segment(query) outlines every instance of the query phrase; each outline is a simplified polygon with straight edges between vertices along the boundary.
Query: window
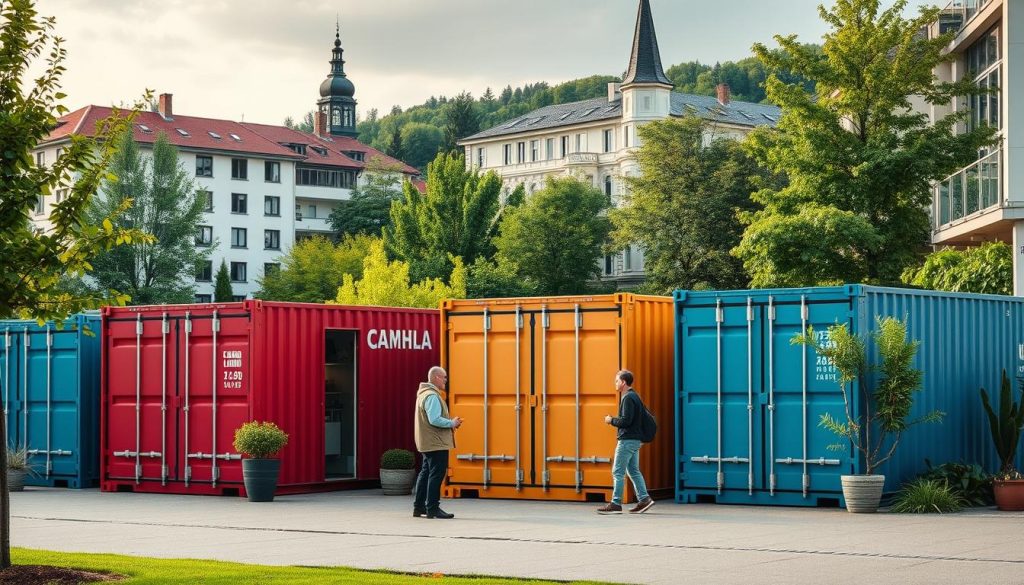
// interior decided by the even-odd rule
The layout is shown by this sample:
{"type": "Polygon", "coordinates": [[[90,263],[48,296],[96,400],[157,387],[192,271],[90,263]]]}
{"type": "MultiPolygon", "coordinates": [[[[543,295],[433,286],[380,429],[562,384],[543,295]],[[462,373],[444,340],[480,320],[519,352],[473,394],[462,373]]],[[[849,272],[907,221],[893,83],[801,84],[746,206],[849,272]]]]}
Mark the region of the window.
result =
{"type": "Polygon", "coordinates": [[[650,112],[652,109],[652,100],[651,96],[643,96],[643,109],[642,111],[646,112],[650,112]]]}
{"type": "Polygon", "coordinates": [[[569,152],[569,136],[562,136],[560,140],[561,144],[561,148],[560,152],[561,152],[560,158],[565,158],[569,152]]]}
{"type": "Polygon", "coordinates": [[[36,163],[37,167],[43,167],[45,164],[45,151],[41,151],[36,153],[36,163]]]}
{"type": "Polygon", "coordinates": [[[485,167],[485,148],[481,147],[477,149],[477,166],[481,168],[485,167]]]}
{"type": "Polygon", "coordinates": [[[247,159],[232,159],[232,179],[241,180],[247,180],[247,159]]]}
{"type": "Polygon", "coordinates": [[[308,206],[308,213],[307,217],[312,219],[316,219],[317,217],[317,206],[312,204],[308,206]]]}
{"type": "Polygon", "coordinates": [[[626,246],[624,253],[624,267],[627,272],[633,269],[632,250],[632,246],[626,246]]]}
{"type": "Polygon", "coordinates": [[[58,161],[60,160],[64,152],[64,148],[58,147],[55,152],[55,160],[58,161]]]}
{"type": "Polygon", "coordinates": [[[213,161],[212,156],[198,155],[196,157],[196,177],[213,177],[213,161]]]}
{"type": "Polygon", "coordinates": [[[280,216],[280,197],[276,196],[265,196],[265,203],[264,210],[265,216],[280,216]]]}
{"type": "Polygon", "coordinates": [[[547,138],[545,143],[546,151],[546,160],[553,160],[555,153],[554,138],[547,138]]]}
{"type": "Polygon", "coordinates": [[[176,131],[183,137],[191,137],[191,135],[187,130],[180,128],[176,128],[176,131]]]}
{"type": "Polygon", "coordinates": [[[264,276],[268,276],[274,274],[278,274],[280,271],[280,263],[264,263],[264,276]]]}
{"type": "Polygon", "coordinates": [[[138,124],[139,129],[144,133],[150,134],[153,132],[151,128],[144,124],[138,124]]]}
{"type": "Polygon", "coordinates": [[[612,152],[614,146],[613,141],[613,130],[609,129],[603,130],[603,147],[605,153],[612,152]]]}
{"type": "Polygon", "coordinates": [[[605,256],[604,269],[604,275],[612,275],[614,266],[614,256],[609,254],[605,256]]]}
{"type": "Polygon", "coordinates": [[[232,301],[235,302],[242,302],[248,299],[246,295],[232,295],[232,301]]]}
{"type": "Polygon", "coordinates": [[[512,144],[505,144],[503,148],[504,152],[504,165],[508,166],[512,164],[512,144]]]}
{"type": "Polygon", "coordinates": [[[265,238],[264,247],[268,250],[280,250],[280,230],[265,230],[265,238]]]}
{"type": "Polygon", "coordinates": [[[630,126],[628,125],[623,128],[623,148],[630,148],[630,126]]]}
{"type": "Polygon", "coordinates": [[[229,135],[233,140],[237,142],[241,142],[242,140],[237,134],[233,133],[229,133],[229,135]]]}
{"type": "Polygon", "coordinates": [[[231,230],[231,244],[232,248],[247,248],[247,228],[233,228],[231,230]]]}
{"type": "Polygon", "coordinates": [[[967,49],[965,56],[968,73],[985,93],[968,97],[969,116],[967,122],[970,130],[985,125],[1001,128],[1000,104],[1001,98],[1000,76],[1002,63],[999,47],[999,30],[997,25],[967,49]]]}
{"type": "Polygon", "coordinates": [[[265,161],[265,182],[280,183],[280,162],[265,161]]]}
{"type": "Polygon", "coordinates": [[[247,214],[247,194],[232,193],[232,203],[231,212],[237,214],[247,214]]]}
{"type": "Polygon", "coordinates": [[[213,265],[212,261],[204,261],[200,266],[197,271],[196,276],[196,280],[200,282],[208,282],[212,281],[213,273],[213,265]]]}
{"type": "Polygon", "coordinates": [[[586,134],[582,133],[578,133],[575,138],[575,151],[578,153],[584,152],[586,147],[585,140],[586,134]]]}
{"type": "Polygon", "coordinates": [[[354,113],[352,107],[346,106],[343,110],[343,126],[349,127],[354,126],[354,113]]]}
{"type": "Polygon", "coordinates": [[[60,189],[55,192],[55,202],[59,204],[65,199],[67,195],[68,189],[60,189]]]}
{"type": "Polygon", "coordinates": [[[354,160],[360,162],[365,162],[365,153],[358,151],[345,151],[345,155],[354,160]]]}
{"type": "Polygon", "coordinates": [[[341,126],[341,108],[332,108],[332,113],[331,126],[341,126]]]}
{"type": "Polygon", "coordinates": [[[34,214],[38,216],[44,214],[44,199],[43,195],[38,195],[36,199],[36,204],[34,208],[34,214]]]}
{"type": "Polygon", "coordinates": [[[212,131],[208,131],[208,134],[213,138],[217,140],[221,140],[223,138],[217,133],[212,131]]]}
{"type": "Polygon", "coordinates": [[[195,294],[194,299],[195,303],[200,304],[208,304],[212,302],[212,296],[209,294],[195,294]]]}
{"type": "Polygon", "coordinates": [[[247,282],[247,264],[244,262],[230,262],[230,277],[232,282],[247,282]]]}
{"type": "Polygon", "coordinates": [[[355,186],[355,172],[346,170],[332,170],[308,168],[299,168],[296,173],[296,184],[302,186],[311,186],[350,189],[355,186]]]}
{"type": "Polygon", "coordinates": [[[609,175],[604,177],[604,189],[606,197],[606,200],[609,205],[612,203],[612,196],[613,186],[612,177],[609,175]]]}
{"type": "Polygon", "coordinates": [[[531,156],[530,161],[535,162],[539,160],[539,140],[530,140],[530,148],[531,156]]]}
{"type": "Polygon", "coordinates": [[[203,247],[211,246],[213,242],[213,230],[212,226],[199,225],[197,228],[197,232],[195,240],[196,246],[205,246],[203,247]]]}
{"type": "Polygon", "coordinates": [[[526,162],[526,142],[517,142],[517,163],[522,163],[526,162]]]}
{"type": "Polygon", "coordinates": [[[213,212],[213,192],[206,190],[198,190],[197,193],[197,197],[204,201],[203,212],[213,212]]]}

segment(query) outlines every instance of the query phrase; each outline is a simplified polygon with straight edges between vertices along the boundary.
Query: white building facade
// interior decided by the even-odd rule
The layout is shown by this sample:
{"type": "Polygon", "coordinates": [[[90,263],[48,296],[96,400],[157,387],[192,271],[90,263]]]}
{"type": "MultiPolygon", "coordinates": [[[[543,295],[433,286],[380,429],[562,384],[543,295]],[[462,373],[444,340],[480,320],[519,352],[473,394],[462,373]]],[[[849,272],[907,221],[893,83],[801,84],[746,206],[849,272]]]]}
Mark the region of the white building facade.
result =
{"type": "MultiPolygon", "coordinates": [[[[214,278],[222,261],[227,264],[236,300],[251,298],[259,289],[258,280],[270,271],[280,268],[280,258],[297,240],[315,235],[334,235],[327,218],[340,201],[351,199],[353,188],[368,181],[364,171],[375,158],[392,172],[412,180],[420,171],[356,141],[354,85],[345,77],[340,40],[336,35],[331,72],[321,86],[313,133],[307,133],[284,127],[178,115],[174,112],[172,94],[160,95],[158,111],[139,113],[131,129],[144,157],[151,156],[153,143],[162,132],[178,150],[178,164],[192,176],[194,187],[207,202],[196,236],[196,247],[211,248],[211,260],[197,270],[195,302],[209,302],[213,299],[214,278]]],[[[112,115],[111,107],[89,106],[63,116],[50,136],[35,149],[36,164],[52,164],[74,135],[92,135],[97,122],[112,115]]],[[[39,229],[48,229],[50,208],[64,196],[64,189],[40,199],[33,218],[39,229]]]]}
{"type": "Polygon", "coordinates": [[[1014,253],[1014,295],[1024,295],[1024,100],[1014,100],[1024,94],[1024,69],[1014,69],[1008,65],[1015,62],[1024,63],[1024,0],[957,0],[946,7],[932,28],[933,33],[956,32],[956,37],[946,49],[957,57],[952,63],[942,65],[934,72],[940,82],[972,78],[992,92],[959,102],[922,108],[936,121],[952,111],[967,111],[969,120],[958,130],[963,131],[976,125],[987,124],[999,129],[1000,144],[980,151],[976,161],[938,183],[934,190],[932,243],[936,246],[966,247],[988,241],[1012,242],[1014,253]]]}
{"type": "MultiPolygon", "coordinates": [[[[709,124],[708,140],[719,138],[742,138],[756,126],[775,125],[781,113],[778,107],[730,100],[729,86],[719,85],[717,97],[677,93],[663,71],[649,0],[640,0],[630,61],[622,82],[609,84],[607,97],[544,107],[461,140],[468,166],[499,173],[508,192],[522,184],[528,195],[543,187],[547,177],[573,175],[602,190],[612,206],[621,204],[626,190],[625,178],[639,174],[634,152],[640,144],[637,127],[650,121],[692,115],[704,118],[709,124]]],[[[603,279],[626,289],[644,281],[643,251],[632,245],[620,254],[606,256],[602,262],[603,279]]]]}

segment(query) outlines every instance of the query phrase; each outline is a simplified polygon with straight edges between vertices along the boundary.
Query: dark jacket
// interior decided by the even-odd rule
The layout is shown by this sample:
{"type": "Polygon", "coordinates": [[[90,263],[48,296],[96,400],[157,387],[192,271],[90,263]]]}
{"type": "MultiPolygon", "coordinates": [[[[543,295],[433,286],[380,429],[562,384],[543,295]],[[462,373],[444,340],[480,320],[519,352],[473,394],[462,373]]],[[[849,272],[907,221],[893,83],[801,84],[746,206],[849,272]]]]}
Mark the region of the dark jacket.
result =
{"type": "Polygon", "coordinates": [[[618,440],[641,440],[642,436],[641,429],[641,414],[644,407],[642,401],[633,388],[629,388],[624,394],[620,402],[618,417],[613,417],[611,421],[612,425],[618,428],[617,437],[618,440]]]}

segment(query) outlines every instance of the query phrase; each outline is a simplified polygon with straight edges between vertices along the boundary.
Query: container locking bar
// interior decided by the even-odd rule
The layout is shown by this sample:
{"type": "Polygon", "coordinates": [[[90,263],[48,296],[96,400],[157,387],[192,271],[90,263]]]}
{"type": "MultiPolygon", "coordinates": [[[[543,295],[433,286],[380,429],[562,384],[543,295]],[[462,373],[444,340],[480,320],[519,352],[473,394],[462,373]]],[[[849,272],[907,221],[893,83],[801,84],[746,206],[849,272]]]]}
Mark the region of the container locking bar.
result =
{"type": "Polygon", "coordinates": [[[516,352],[516,382],[515,386],[516,398],[515,406],[516,428],[516,453],[515,457],[516,465],[516,490],[520,491],[524,478],[524,474],[521,463],[521,413],[522,409],[521,398],[521,331],[524,325],[523,315],[521,311],[521,306],[517,304],[515,317],[516,331],[516,338],[515,342],[516,352]]]}
{"type": "Polygon", "coordinates": [[[725,478],[722,466],[723,438],[723,427],[722,423],[723,409],[723,374],[722,351],[722,325],[724,321],[724,312],[721,299],[716,301],[716,365],[717,369],[716,376],[717,380],[716,411],[716,427],[717,455],[713,460],[717,464],[716,483],[718,495],[722,493],[725,478]]]}
{"type": "MultiPolygon", "coordinates": [[[[484,454],[488,452],[488,416],[489,412],[488,408],[489,390],[489,372],[488,368],[489,364],[488,338],[491,327],[491,317],[488,308],[485,307],[483,318],[483,343],[482,347],[483,355],[483,445],[484,454]]],[[[487,491],[491,475],[488,466],[488,457],[485,455],[482,460],[483,462],[483,489],[487,491]]]]}
{"type": "Polygon", "coordinates": [[[514,461],[516,458],[510,455],[480,455],[471,453],[469,454],[463,454],[457,455],[456,459],[468,461],[514,461]]]}
{"type": "Polygon", "coordinates": [[[754,483],[753,452],[753,362],[753,332],[754,312],[753,301],[751,297],[747,298],[747,347],[748,369],[748,401],[747,406],[748,418],[748,495],[753,495],[754,483]]]}
{"type": "Polygon", "coordinates": [[[162,454],[158,452],[139,452],[128,450],[122,451],[114,451],[113,454],[116,457],[135,458],[136,462],[135,467],[135,472],[136,482],[139,482],[143,472],[141,460],[142,457],[149,458],[158,458],[162,457],[162,454]]]}
{"type": "Polygon", "coordinates": [[[823,457],[816,459],[784,458],[775,459],[776,463],[784,464],[817,465],[823,466],[832,465],[840,465],[841,461],[838,459],[827,459],[823,457]]]}
{"type": "Polygon", "coordinates": [[[217,460],[242,460],[242,454],[233,454],[225,453],[217,454],[199,452],[188,454],[188,458],[194,459],[217,460]]]}
{"type": "MultiPolygon", "coordinates": [[[[190,312],[186,312],[184,326],[185,332],[184,355],[184,404],[183,408],[184,420],[184,451],[188,454],[189,446],[189,436],[190,408],[189,404],[190,396],[190,338],[192,331],[192,322],[190,316],[190,312]]],[[[186,456],[185,464],[184,477],[185,488],[187,488],[191,479],[191,467],[186,456]]]]}
{"type": "Polygon", "coordinates": [[[547,331],[550,326],[550,321],[546,305],[542,305],[542,328],[541,332],[542,342],[542,348],[541,352],[542,356],[541,404],[542,418],[542,453],[541,455],[543,464],[542,475],[542,480],[543,490],[547,491],[550,480],[550,475],[547,465],[547,427],[548,423],[547,386],[547,331]]]}
{"type": "MultiPolygon", "coordinates": [[[[802,463],[803,467],[802,478],[802,494],[805,499],[808,495],[810,480],[807,466],[808,452],[808,354],[809,348],[803,347],[801,352],[802,356],[802,463]]],[[[806,301],[806,295],[801,295],[801,334],[806,334],[807,330],[807,323],[809,319],[809,308],[806,301]]]]}
{"type": "Polygon", "coordinates": [[[775,414],[774,391],[774,327],[776,316],[776,308],[773,297],[769,295],[768,304],[768,322],[769,330],[767,343],[768,349],[768,390],[769,394],[768,405],[768,414],[769,434],[768,439],[770,468],[769,473],[769,494],[774,497],[777,480],[774,465],[774,430],[775,414]]]}
{"type": "Polygon", "coordinates": [[[220,471],[217,467],[217,445],[218,383],[217,369],[218,357],[217,351],[218,333],[220,330],[220,320],[218,317],[218,311],[214,310],[211,323],[212,337],[212,398],[211,402],[212,412],[211,416],[212,430],[211,443],[212,453],[209,458],[211,461],[211,475],[214,488],[220,475],[220,471]]]}
{"type": "Polygon", "coordinates": [[[47,360],[47,378],[46,395],[47,403],[46,426],[46,477],[49,477],[52,472],[52,461],[51,457],[52,443],[51,445],[52,434],[51,430],[53,410],[52,405],[52,374],[53,364],[52,355],[53,337],[51,327],[47,325],[46,332],[47,360]]]}
{"type": "Polygon", "coordinates": [[[594,456],[590,457],[582,457],[578,458],[569,456],[548,456],[545,461],[554,462],[585,463],[599,464],[597,463],[610,463],[612,459],[594,456]]]}
{"type": "Polygon", "coordinates": [[[27,325],[23,331],[24,341],[23,364],[23,403],[22,407],[23,417],[23,428],[24,438],[23,445],[26,450],[28,446],[29,428],[28,424],[29,420],[30,401],[29,400],[29,349],[31,345],[31,337],[27,325]]]}
{"type": "MultiPolygon", "coordinates": [[[[167,412],[167,340],[170,329],[167,314],[165,311],[162,316],[162,326],[161,330],[162,338],[162,369],[161,424],[161,441],[162,453],[166,454],[167,444],[166,422],[167,412]]],[[[168,466],[166,460],[166,456],[161,457],[161,485],[166,485],[168,474],[168,466]]]]}
{"type": "Polygon", "coordinates": [[[137,314],[136,329],[136,346],[135,375],[136,379],[135,420],[135,455],[136,459],[135,468],[135,480],[137,484],[140,482],[142,474],[141,453],[141,372],[142,368],[141,353],[141,341],[144,329],[141,313],[137,314]]]}
{"type": "Polygon", "coordinates": [[[573,460],[575,464],[575,469],[576,493],[582,492],[583,474],[580,465],[580,417],[581,413],[580,392],[580,330],[582,326],[582,315],[580,311],[580,305],[576,302],[575,307],[574,329],[575,363],[575,456],[573,460]]]}
{"type": "MultiPolygon", "coordinates": [[[[3,413],[6,421],[6,417],[8,416],[9,408],[10,378],[10,358],[12,343],[9,329],[5,329],[4,336],[5,356],[4,375],[5,379],[4,386],[4,396],[3,413]]],[[[9,433],[10,431],[5,427],[5,432],[9,433]]]]}
{"type": "Polygon", "coordinates": [[[735,456],[722,458],[716,457],[711,457],[706,455],[704,456],[695,456],[690,458],[691,462],[697,463],[710,464],[715,463],[720,464],[724,463],[739,464],[746,464],[750,462],[749,458],[735,456]]]}

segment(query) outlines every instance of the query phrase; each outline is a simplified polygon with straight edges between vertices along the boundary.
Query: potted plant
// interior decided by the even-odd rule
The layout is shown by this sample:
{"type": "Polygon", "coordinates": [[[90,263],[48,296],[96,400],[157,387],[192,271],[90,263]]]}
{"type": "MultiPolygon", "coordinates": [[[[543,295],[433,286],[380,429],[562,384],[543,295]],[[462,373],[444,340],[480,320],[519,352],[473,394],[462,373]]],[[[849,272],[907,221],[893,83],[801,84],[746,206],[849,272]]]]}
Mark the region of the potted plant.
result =
{"type": "Polygon", "coordinates": [[[260,422],[252,421],[244,424],[236,430],[233,444],[236,451],[246,456],[242,461],[244,485],[250,502],[268,502],[273,501],[280,468],[280,460],[273,458],[288,442],[288,435],[272,422],[260,422]]]}
{"type": "Polygon", "coordinates": [[[989,420],[991,433],[1000,463],[1000,469],[993,481],[994,498],[998,509],[1006,511],[1024,511],[1024,479],[1015,464],[1017,450],[1024,427],[1024,395],[1019,402],[1014,403],[1011,383],[1004,369],[1001,379],[999,413],[994,412],[984,387],[980,389],[981,399],[989,420]]]}
{"type": "Polygon", "coordinates": [[[8,492],[23,491],[26,477],[33,470],[28,461],[28,455],[26,449],[22,448],[20,449],[7,449],[7,455],[6,468],[8,487],[8,492]]]}
{"type": "Polygon", "coordinates": [[[380,479],[384,495],[406,495],[411,493],[415,478],[415,462],[413,452],[403,449],[389,449],[382,454],[380,466],[380,479]]]}
{"type": "MultiPolygon", "coordinates": [[[[923,373],[912,365],[920,342],[907,339],[907,329],[905,323],[893,317],[877,318],[873,337],[881,358],[878,364],[869,363],[864,339],[851,333],[844,323],[829,327],[827,341],[819,340],[812,328],[794,338],[793,343],[813,347],[820,356],[827,358],[839,373],[838,381],[844,400],[845,418],[837,418],[827,412],[821,415],[819,424],[848,441],[851,452],[863,456],[864,473],[859,475],[842,475],[841,480],[847,511],[855,513],[874,513],[879,506],[886,477],[875,472],[893,456],[903,434],[911,427],[919,423],[939,421],[945,414],[936,410],[914,420],[908,420],[913,403],[913,394],[921,389],[923,373]],[[853,395],[853,383],[858,383],[860,394],[853,395]],[[854,406],[860,406],[860,413],[854,414],[854,406]],[[860,404],[851,403],[858,396],[860,404]]],[[[834,444],[827,448],[836,451],[845,451],[845,444],[834,444]]]]}

